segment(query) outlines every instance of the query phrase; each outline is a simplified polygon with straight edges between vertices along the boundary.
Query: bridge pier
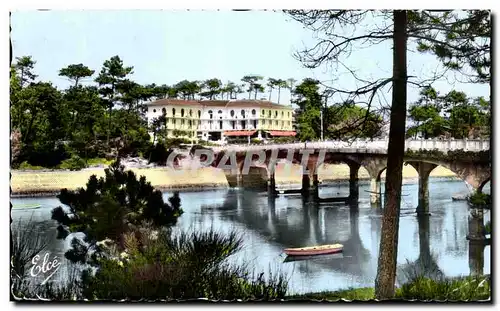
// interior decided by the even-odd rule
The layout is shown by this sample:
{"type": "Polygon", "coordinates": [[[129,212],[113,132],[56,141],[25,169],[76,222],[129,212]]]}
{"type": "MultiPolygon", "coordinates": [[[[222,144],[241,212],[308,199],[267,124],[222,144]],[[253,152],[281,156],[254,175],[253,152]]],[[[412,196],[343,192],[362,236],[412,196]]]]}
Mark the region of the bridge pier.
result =
{"type": "Polygon", "coordinates": [[[359,183],[358,174],[360,166],[360,164],[356,163],[350,163],[349,166],[350,170],[349,189],[349,201],[352,202],[358,202],[359,198],[359,183]]]}
{"type": "Polygon", "coordinates": [[[224,173],[228,182],[230,188],[242,187],[242,175],[240,171],[238,170],[224,170],[224,173]]]}
{"type": "Polygon", "coordinates": [[[277,193],[276,188],[275,174],[275,170],[274,169],[270,172],[269,176],[268,191],[270,196],[274,196],[277,193]]]}
{"type": "Polygon", "coordinates": [[[432,170],[438,166],[435,164],[424,162],[408,162],[417,170],[419,177],[418,205],[416,211],[418,216],[430,215],[429,210],[429,186],[428,188],[429,180],[429,176],[432,170]]]}
{"type": "Polygon", "coordinates": [[[370,180],[370,202],[372,205],[379,206],[381,203],[381,182],[380,178],[373,178],[373,176],[370,180]]]}
{"type": "Polygon", "coordinates": [[[466,239],[470,241],[482,241],[486,240],[484,222],[484,210],[481,208],[471,208],[469,217],[468,226],[468,234],[466,239]]]}
{"type": "Polygon", "coordinates": [[[311,182],[311,178],[310,178],[309,174],[303,174],[302,177],[302,195],[305,196],[309,196],[311,182]]]}
{"type": "Polygon", "coordinates": [[[371,158],[373,159],[368,159],[364,161],[363,165],[368,172],[370,176],[370,202],[372,207],[376,208],[381,206],[381,175],[387,164],[385,159],[377,158],[371,158]]]}
{"type": "Polygon", "coordinates": [[[486,245],[484,243],[475,241],[469,241],[469,261],[470,275],[474,276],[483,275],[484,273],[484,250],[486,245]]]}

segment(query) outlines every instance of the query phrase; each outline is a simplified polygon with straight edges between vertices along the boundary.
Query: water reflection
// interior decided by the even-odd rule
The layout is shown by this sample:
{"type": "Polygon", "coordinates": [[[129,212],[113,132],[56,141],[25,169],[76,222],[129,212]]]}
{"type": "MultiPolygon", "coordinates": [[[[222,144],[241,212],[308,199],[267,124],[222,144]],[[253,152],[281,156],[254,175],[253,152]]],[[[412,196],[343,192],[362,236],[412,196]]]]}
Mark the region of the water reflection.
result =
{"type": "MultiPolygon", "coordinates": [[[[357,205],[335,204],[319,204],[310,198],[305,200],[299,195],[269,197],[266,192],[252,192],[239,189],[181,193],[182,206],[185,212],[179,219],[177,230],[205,230],[211,227],[223,231],[235,230],[241,233],[244,240],[244,250],[231,260],[235,263],[247,263],[257,271],[279,270],[290,276],[290,291],[294,293],[343,289],[351,287],[373,286],[376,273],[381,230],[382,210],[370,208],[368,185],[360,184],[360,199],[357,205]],[[342,243],[345,248],[342,256],[312,258],[307,260],[284,262],[283,249],[289,247],[298,247],[342,243]]],[[[490,273],[490,247],[471,245],[465,238],[468,231],[467,221],[469,210],[466,202],[452,201],[451,195],[465,188],[463,182],[448,181],[434,182],[430,182],[430,218],[417,218],[414,213],[418,201],[417,194],[418,185],[405,185],[404,193],[409,194],[403,207],[413,212],[404,214],[400,219],[398,258],[398,281],[404,281],[405,271],[426,270],[435,271],[436,275],[457,276],[472,273],[490,273]]],[[[61,204],[54,198],[36,198],[32,199],[12,199],[20,204],[39,203],[43,208],[27,213],[22,211],[12,211],[13,220],[29,217],[32,212],[45,238],[50,240],[49,248],[51,252],[63,254],[65,247],[63,241],[55,239],[56,225],[50,218],[51,209],[61,204]]],[[[326,187],[320,191],[336,193],[348,191],[348,184],[330,188],[326,187]]],[[[164,193],[164,199],[168,198],[172,194],[164,193]]],[[[485,221],[489,221],[489,215],[485,215],[485,221]]]]}

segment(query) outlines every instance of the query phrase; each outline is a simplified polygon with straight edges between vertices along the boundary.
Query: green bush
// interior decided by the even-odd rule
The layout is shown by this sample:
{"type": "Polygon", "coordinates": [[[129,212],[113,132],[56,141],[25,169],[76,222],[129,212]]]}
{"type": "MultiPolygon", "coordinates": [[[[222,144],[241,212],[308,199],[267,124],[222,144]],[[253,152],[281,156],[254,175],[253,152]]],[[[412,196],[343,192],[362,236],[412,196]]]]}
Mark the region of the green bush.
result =
{"type": "Polygon", "coordinates": [[[475,193],[469,196],[468,198],[468,202],[471,207],[476,208],[484,208],[488,209],[491,208],[492,201],[491,196],[491,195],[479,192],[475,192],[475,193]]]}
{"type": "Polygon", "coordinates": [[[79,170],[80,170],[87,167],[87,164],[85,160],[76,155],[74,155],[69,159],[63,160],[61,164],[59,166],[60,169],[79,170]]]}
{"type": "Polygon", "coordinates": [[[149,150],[147,150],[146,155],[146,156],[150,163],[154,163],[165,166],[169,155],[171,154],[172,150],[166,147],[166,146],[163,142],[159,142],[154,145],[151,145],[149,150]]]}
{"type": "Polygon", "coordinates": [[[25,161],[20,164],[19,163],[18,169],[23,170],[38,170],[47,169],[41,166],[37,166],[29,164],[27,161],[25,161]]]}

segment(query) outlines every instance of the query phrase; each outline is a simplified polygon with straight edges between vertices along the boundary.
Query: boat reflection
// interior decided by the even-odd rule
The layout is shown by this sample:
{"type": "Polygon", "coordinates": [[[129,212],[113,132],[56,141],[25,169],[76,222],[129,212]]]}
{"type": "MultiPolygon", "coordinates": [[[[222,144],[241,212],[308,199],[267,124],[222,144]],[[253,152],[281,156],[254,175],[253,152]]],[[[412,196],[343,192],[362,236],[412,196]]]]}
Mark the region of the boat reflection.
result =
{"type": "Polygon", "coordinates": [[[313,260],[318,262],[323,261],[329,261],[335,259],[343,259],[345,254],[341,253],[336,253],[334,254],[319,255],[299,256],[288,256],[284,259],[284,263],[292,262],[309,260],[313,260]]]}

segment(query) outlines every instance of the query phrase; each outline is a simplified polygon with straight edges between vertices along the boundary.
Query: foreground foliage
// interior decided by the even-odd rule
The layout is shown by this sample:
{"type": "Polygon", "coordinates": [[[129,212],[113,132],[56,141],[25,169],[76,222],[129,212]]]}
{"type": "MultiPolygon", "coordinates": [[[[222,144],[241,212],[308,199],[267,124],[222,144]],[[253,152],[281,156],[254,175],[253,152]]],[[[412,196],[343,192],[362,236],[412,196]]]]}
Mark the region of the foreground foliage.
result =
{"type": "Polygon", "coordinates": [[[87,263],[95,260],[101,251],[97,242],[108,239],[117,243],[123,248],[122,235],[150,220],[156,226],[169,226],[175,224],[182,211],[180,207],[180,199],[177,192],[170,200],[170,204],[164,203],[161,191],[155,190],[143,175],[138,180],[134,172],[125,170],[118,160],[105,170],[105,177],[97,178],[94,174],[90,177],[86,187],[73,191],[63,189],[57,197],[61,202],[69,207],[69,212],[60,206],[52,210],[52,218],[58,222],[58,237],[64,239],[68,237],[70,233],[80,232],[85,234],[84,240],[75,237],[71,239],[72,249],[66,253],[66,257],[73,262],[87,263]],[[93,253],[91,259],[86,258],[89,253],[93,253]]]}
{"type": "Polygon", "coordinates": [[[26,250],[32,241],[26,236],[19,245],[16,254],[23,253],[14,257],[17,275],[21,275],[14,285],[13,292],[17,297],[41,298],[63,300],[111,300],[151,300],[207,298],[216,300],[253,299],[273,300],[285,297],[287,289],[287,280],[281,274],[264,277],[264,273],[253,274],[244,266],[232,265],[227,259],[242,249],[242,239],[234,232],[223,234],[212,229],[205,232],[173,232],[172,227],[182,213],[180,199],[177,193],[169,199],[169,204],[164,203],[161,192],[153,189],[143,176],[138,182],[133,173],[124,169],[117,160],[106,172],[105,178],[90,177],[87,187],[74,191],[62,190],[58,198],[69,207],[69,213],[61,207],[53,209],[53,218],[59,222],[58,232],[59,238],[69,238],[71,233],[84,233],[84,239],[72,237],[72,248],[65,255],[73,268],[79,267],[77,276],[68,277],[69,283],[65,285],[51,283],[41,286],[30,286],[24,267],[26,263],[26,250]]]}
{"type": "Polygon", "coordinates": [[[241,249],[242,241],[234,232],[227,235],[215,231],[172,234],[168,231],[156,232],[147,228],[140,235],[134,234],[127,234],[126,239],[127,251],[120,254],[115,254],[112,258],[100,260],[100,267],[95,276],[88,278],[84,283],[83,295],[91,299],[129,299],[133,300],[152,299],[185,299],[200,298],[232,300],[237,299],[262,299],[269,300],[285,297],[287,284],[283,276],[275,276],[266,281],[263,277],[263,273],[257,276],[252,275],[244,268],[229,264],[226,260],[241,249]]]}

